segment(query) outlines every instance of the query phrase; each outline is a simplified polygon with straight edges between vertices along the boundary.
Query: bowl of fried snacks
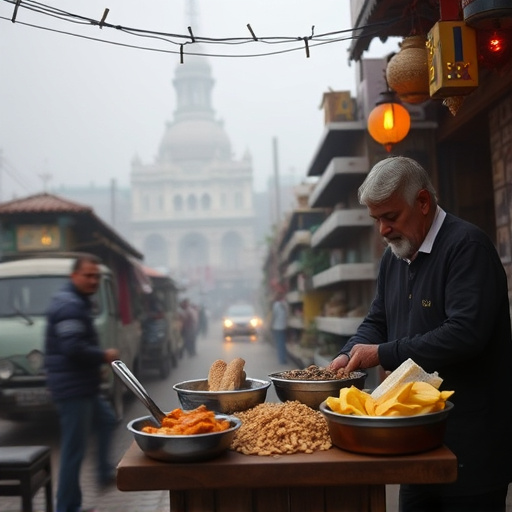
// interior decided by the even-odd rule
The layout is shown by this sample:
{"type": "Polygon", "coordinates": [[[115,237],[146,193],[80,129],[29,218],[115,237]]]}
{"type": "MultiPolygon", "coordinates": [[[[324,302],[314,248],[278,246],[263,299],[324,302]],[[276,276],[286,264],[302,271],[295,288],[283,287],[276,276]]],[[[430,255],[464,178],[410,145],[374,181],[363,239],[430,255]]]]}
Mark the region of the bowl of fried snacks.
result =
{"type": "Polygon", "coordinates": [[[203,406],[187,411],[180,409],[176,409],[167,414],[160,427],[152,416],[147,416],[135,419],[128,423],[127,428],[132,433],[137,444],[148,457],[158,460],[170,462],[192,462],[208,460],[216,457],[228,450],[233,440],[235,433],[241,426],[241,420],[233,416],[222,414],[217,414],[203,406]]]}
{"type": "Polygon", "coordinates": [[[269,374],[269,377],[273,384],[278,397],[282,402],[295,400],[305,404],[314,409],[318,409],[320,404],[327,398],[333,395],[337,395],[341,388],[353,386],[362,389],[364,385],[367,375],[365,372],[355,371],[348,374],[338,373],[311,364],[308,368],[300,370],[291,370],[269,374]]]}
{"type": "Polygon", "coordinates": [[[335,446],[348,451],[366,454],[395,455],[425,452],[442,445],[448,415],[455,405],[447,400],[453,392],[438,390],[426,382],[410,382],[401,385],[376,399],[369,394],[354,387],[341,389],[338,396],[330,397],[320,404],[320,411],[326,419],[332,442],[335,446]]]}
{"type": "Polygon", "coordinates": [[[181,406],[185,409],[193,409],[203,404],[209,409],[219,413],[228,414],[249,409],[265,401],[270,382],[263,380],[251,378],[247,378],[244,369],[245,360],[237,358],[228,363],[222,360],[215,361],[210,368],[207,379],[197,379],[180,382],[172,386],[177,393],[181,406]]]}

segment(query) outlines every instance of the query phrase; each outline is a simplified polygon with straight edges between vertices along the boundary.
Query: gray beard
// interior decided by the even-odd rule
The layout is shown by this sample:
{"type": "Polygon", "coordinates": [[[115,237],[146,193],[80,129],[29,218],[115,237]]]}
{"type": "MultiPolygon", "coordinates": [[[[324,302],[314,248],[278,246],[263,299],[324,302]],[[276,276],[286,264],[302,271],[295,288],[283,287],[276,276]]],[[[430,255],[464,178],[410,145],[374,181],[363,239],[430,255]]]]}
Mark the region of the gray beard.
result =
{"type": "Polygon", "coordinates": [[[413,252],[413,247],[409,240],[401,238],[402,239],[398,239],[392,240],[385,239],[386,244],[390,247],[394,255],[399,259],[409,259],[413,252]]]}

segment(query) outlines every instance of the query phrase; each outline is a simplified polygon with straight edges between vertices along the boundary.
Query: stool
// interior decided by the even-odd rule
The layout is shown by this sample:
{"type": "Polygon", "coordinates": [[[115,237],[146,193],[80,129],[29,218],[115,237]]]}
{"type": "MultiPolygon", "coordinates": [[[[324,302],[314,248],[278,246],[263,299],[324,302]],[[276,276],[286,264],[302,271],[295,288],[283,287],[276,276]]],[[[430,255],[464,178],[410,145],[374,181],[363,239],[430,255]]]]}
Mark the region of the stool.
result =
{"type": "Polygon", "coordinates": [[[23,512],[33,512],[32,500],[34,496],[41,487],[45,486],[46,502],[46,512],[53,512],[52,484],[50,448],[46,446],[14,446],[10,447],[0,447],[0,496],[21,496],[23,512]]]}

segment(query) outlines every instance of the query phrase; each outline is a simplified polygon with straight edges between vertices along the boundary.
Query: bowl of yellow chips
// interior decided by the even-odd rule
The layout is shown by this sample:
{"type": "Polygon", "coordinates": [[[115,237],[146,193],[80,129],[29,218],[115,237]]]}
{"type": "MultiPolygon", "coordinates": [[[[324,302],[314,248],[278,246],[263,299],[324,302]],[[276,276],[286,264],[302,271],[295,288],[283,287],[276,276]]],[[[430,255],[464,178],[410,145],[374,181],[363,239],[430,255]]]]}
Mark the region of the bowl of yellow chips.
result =
{"type": "Polygon", "coordinates": [[[448,416],[454,405],[446,399],[454,392],[448,391],[439,391],[429,384],[421,382],[410,382],[376,400],[367,393],[354,387],[341,389],[338,397],[330,397],[321,403],[319,409],[326,419],[333,445],[348,451],[366,454],[393,455],[418,453],[434,449],[442,445],[448,416]]]}

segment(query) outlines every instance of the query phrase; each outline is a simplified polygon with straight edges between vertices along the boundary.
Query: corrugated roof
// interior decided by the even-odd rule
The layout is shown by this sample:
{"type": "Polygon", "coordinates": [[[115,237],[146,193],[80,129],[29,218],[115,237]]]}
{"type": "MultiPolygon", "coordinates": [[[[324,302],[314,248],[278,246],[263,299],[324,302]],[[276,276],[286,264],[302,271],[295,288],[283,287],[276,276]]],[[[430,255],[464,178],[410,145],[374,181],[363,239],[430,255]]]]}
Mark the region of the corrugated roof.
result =
{"type": "Polygon", "coordinates": [[[23,198],[16,199],[6,202],[0,204],[0,214],[27,213],[93,213],[93,209],[89,206],[80,204],[49,193],[40,193],[23,198]]]}

